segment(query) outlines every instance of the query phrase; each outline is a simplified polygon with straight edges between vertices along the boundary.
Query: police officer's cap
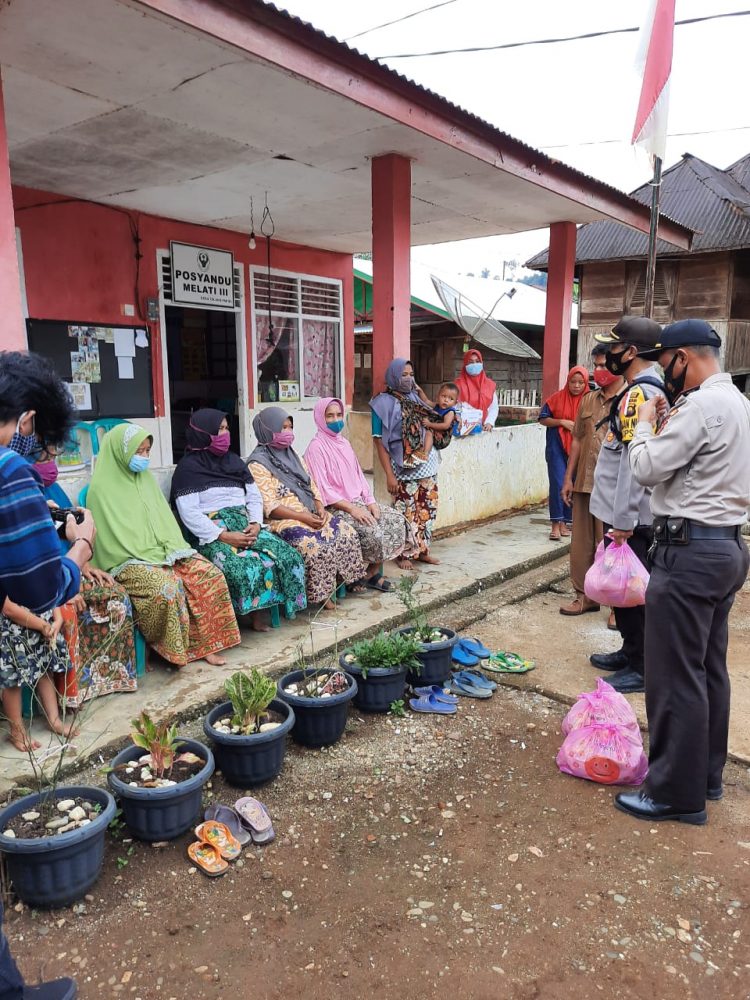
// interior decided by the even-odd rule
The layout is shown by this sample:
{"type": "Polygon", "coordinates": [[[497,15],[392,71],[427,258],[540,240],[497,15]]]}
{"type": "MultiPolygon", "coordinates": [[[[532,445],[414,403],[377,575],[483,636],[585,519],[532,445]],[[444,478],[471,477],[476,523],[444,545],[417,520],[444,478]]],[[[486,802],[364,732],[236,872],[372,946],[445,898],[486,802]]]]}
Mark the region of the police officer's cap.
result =
{"type": "Polygon", "coordinates": [[[662,332],[661,339],[661,351],[683,347],[711,346],[709,347],[720,348],[722,342],[719,336],[707,321],[696,319],[684,319],[667,326],[662,332]]]}
{"type": "Polygon", "coordinates": [[[639,354],[651,354],[657,352],[660,348],[662,333],[661,326],[656,322],[646,317],[636,316],[625,316],[618,321],[609,334],[596,334],[594,339],[598,342],[604,344],[631,344],[637,347],[639,354]]]}

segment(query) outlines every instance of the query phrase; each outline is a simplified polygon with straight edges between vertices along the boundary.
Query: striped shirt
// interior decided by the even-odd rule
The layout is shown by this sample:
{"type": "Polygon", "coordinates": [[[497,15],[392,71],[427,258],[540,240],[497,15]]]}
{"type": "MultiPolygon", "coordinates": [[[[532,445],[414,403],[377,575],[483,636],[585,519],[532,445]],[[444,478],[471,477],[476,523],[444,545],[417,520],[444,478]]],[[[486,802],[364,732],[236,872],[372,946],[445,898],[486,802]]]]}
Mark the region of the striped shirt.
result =
{"type": "Polygon", "coordinates": [[[13,451],[0,446],[0,608],[7,598],[37,614],[67,602],[78,593],[80,586],[80,571],[74,562],[61,556],[59,539],[53,523],[39,482],[28,463],[13,451]]]}

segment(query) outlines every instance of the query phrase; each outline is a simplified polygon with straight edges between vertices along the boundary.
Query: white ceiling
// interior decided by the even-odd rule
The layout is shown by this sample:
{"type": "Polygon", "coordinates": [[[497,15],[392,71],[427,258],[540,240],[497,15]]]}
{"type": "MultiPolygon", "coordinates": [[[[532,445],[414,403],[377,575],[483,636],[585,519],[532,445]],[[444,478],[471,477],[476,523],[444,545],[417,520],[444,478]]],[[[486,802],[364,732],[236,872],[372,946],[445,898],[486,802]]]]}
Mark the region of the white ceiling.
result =
{"type": "Polygon", "coordinates": [[[350,101],[176,24],[154,16],[123,0],[7,0],[0,4],[0,52],[13,181],[17,184],[233,230],[250,231],[249,199],[255,197],[257,230],[260,205],[267,190],[278,238],[348,252],[370,249],[371,239],[370,158],[394,151],[413,158],[412,243],[416,245],[535,229],[563,219],[582,222],[602,217],[584,206],[548,192],[350,101]]]}

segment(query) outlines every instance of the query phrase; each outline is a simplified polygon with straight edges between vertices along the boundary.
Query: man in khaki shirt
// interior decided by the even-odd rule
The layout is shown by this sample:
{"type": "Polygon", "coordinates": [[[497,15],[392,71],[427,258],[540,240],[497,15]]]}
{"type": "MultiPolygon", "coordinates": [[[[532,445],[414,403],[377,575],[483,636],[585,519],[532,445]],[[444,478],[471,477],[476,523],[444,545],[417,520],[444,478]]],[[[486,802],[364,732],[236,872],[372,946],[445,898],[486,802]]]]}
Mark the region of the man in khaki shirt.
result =
{"type": "Polygon", "coordinates": [[[572,433],[573,440],[561,491],[562,500],[572,508],[573,530],[570,549],[570,576],[575,592],[575,600],[559,608],[561,615],[574,616],[599,610],[599,606],[584,596],[584,578],[593,561],[596,548],[603,536],[603,523],[589,511],[589,502],[594,480],[594,473],[600,448],[608,429],[606,421],[612,398],[625,387],[625,380],[620,376],[612,375],[606,368],[606,347],[598,345],[592,350],[593,376],[598,389],[585,395],[578,411],[572,433]]]}
{"type": "Polygon", "coordinates": [[[736,594],[747,578],[750,556],[740,534],[750,506],[750,404],[719,367],[720,338],[704,320],[682,320],[662,331],[660,363],[664,369],[665,388],[674,402],[671,411],[658,397],[642,403],[628,457],[633,474],[642,485],[653,488],[651,503],[654,516],[651,576],[646,595],[645,638],[645,689],[650,741],[648,780],[642,790],[616,795],[617,808],[647,821],[674,820],[696,824],[706,823],[706,801],[723,797],[722,776],[727,754],[730,690],[727,667],[728,617],[736,594]]]}

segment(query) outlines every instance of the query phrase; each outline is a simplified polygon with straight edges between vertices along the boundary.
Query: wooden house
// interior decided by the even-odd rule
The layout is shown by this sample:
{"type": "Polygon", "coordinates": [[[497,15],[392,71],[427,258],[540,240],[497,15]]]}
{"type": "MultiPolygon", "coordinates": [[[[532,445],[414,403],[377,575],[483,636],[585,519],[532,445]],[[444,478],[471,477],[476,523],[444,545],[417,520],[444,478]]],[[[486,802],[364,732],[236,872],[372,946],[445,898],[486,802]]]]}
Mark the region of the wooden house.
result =
{"type": "MultiPolygon", "coordinates": [[[[687,153],[662,175],[661,212],[694,230],[693,249],[687,252],[658,241],[653,318],[664,325],[686,317],[708,320],[723,339],[723,365],[744,392],[750,388],[750,154],[723,170],[687,153]]],[[[595,333],[608,331],[623,314],[643,314],[647,249],[647,237],[616,223],[601,221],[579,227],[576,246],[576,274],[582,284],[577,359],[587,364],[595,333]]],[[[547,270],[548,254],[546,250],[526,262],[529,268],[547,270]]],[[[645,205],[651,201],[651,186],[647,183],[631,194],[645,205]]]]}

